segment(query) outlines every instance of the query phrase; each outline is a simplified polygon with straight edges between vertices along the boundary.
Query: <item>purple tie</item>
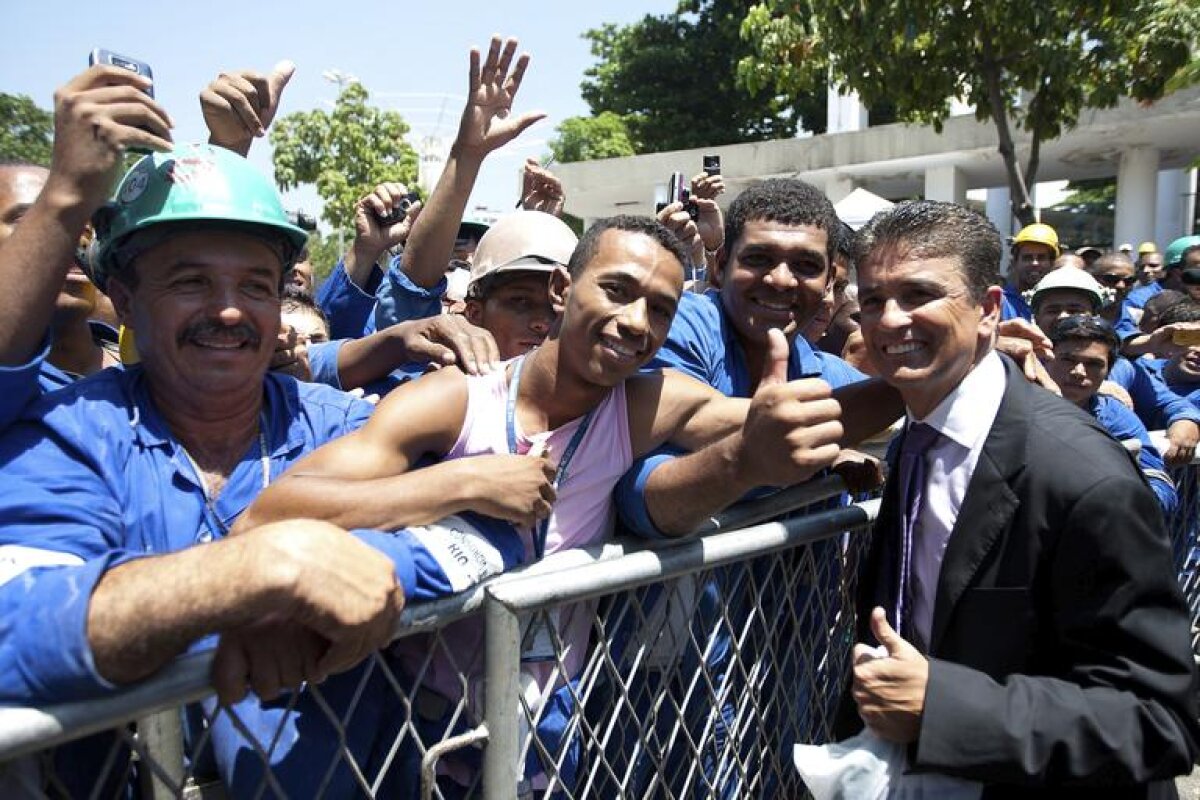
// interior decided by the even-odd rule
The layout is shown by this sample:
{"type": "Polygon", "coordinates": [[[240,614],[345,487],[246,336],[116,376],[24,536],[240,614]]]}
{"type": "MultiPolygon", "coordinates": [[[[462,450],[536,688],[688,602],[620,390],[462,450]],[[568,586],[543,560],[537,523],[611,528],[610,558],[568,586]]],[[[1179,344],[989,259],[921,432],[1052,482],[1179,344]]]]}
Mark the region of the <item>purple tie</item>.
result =
{"type": "Polygon", "coordinates": [[[902,545],[900,561],[900,578],[897,595],[895,617],[899,633],[912,641],[916,632],[912,630],[910,601],[912,559],[914,536],[926,481],[925,454],[940,438],[938,431],[927,424],[913,423],[909,427],[901,446],[899,461],[900,497],[903,504],[902,533],[902,545]]]}

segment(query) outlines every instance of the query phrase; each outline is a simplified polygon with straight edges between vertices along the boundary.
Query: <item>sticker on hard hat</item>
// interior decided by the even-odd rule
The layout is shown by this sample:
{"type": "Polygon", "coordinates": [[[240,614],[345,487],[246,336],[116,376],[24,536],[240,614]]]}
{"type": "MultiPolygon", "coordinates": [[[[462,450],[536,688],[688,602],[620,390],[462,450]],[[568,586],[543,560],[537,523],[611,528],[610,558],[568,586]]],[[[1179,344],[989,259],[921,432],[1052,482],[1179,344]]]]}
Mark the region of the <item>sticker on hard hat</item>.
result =
{"type": "Polygon", "coordinates": [[[217,173],[216,165],[212,159],[196,157],[174,159],[168,163],[165,177],[170,182],[181,186],[195,183],[217,173]]]}
{"type": "Polygon", "coordinates": [[[121,203],[128,204],[137,200],[145,191],[149,182],[150,172],[149,168],[139,168],[131,172],[122,186],[118,199],[121,203]]]}

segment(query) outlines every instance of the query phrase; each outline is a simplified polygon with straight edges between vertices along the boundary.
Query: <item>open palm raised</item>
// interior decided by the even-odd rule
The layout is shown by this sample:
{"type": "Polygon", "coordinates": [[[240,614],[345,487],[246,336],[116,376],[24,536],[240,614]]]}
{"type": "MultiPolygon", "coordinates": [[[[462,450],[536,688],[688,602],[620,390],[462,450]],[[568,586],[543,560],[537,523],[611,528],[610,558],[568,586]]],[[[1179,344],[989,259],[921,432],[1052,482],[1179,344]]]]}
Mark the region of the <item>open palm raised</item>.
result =
{"type": "Polygon", "coordinates": [[[483,156],[505,145],[546,115],[541,112],[530,112],[517,117],[510,117],[511,109],[530,59],[528,54],[522,54],[512,63],[518,46],[517,40],[511,38],[503,42],[499,37],[493,37],[486,59],[481,65],[481,55],[478,49],[471,49],[468,101],[463,111],[456,145],[461,152],[483,156]]]}

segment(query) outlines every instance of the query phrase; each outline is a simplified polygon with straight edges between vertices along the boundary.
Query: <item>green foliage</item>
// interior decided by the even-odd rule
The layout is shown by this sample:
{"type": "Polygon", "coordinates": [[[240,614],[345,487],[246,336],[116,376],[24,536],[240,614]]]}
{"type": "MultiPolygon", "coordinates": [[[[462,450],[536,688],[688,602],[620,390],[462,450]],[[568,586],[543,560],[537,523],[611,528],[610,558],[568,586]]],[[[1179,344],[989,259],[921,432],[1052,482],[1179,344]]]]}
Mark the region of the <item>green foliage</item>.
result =
{"type": "Polygon", "coordinates": [[[676,15],[646,16],[640,21],[626,26],[607,25],[584,33],[598,62],[586,71],[581,91],[595,116],[609,111],[625,119],[637,152],[654,152],[794,136],[801,116],[809,130],[823,131],[825,122],[825,92],[776,92],[764,83],[752,89],[738,83],[735,65],[753,51],[740,37],[741,23],[750,4],[744,0],[683,0],[676,15]]]}
{"type": "Polygon", "coordinates": [[[1069,192],[1053,209],[1079,214],[1106,215],[1110,216],[1114,213],[1116,198],[1116,178],[1103,178],[1090,180],[1070,181],[1065,189],[1069,192]]]}
{"type": "Polygon", "coordinates": [[[353,82],[342,90],[331,113],[321,110],[293,113],[273,122],[270,137],[274,150],[275,181],[283,191],[304,184],[313,184],[326,205],[322,218],[334,228],[352,229],[355,202],[383,181],[398,181],[408,184],[416,183],[418,158],[416,152],[403,138],[409,128],[399,113],[370,106],[367,89],[353,82]]]}
{"type": "Polygon", "coordinates": [[[13,95],[0,92],[0,159],[21,160],[44,166],[49,166],[52,151],[53,129],[53,114],[37,106],[32,99],[24,95],[13,95]]]}
{"type": "Polygon", "coordinates": [[[556,129],[558,136],[550,140],[548,145],[555,159],[563,163],[628,156],[636,154],[626,123],[623,118],[609,110],[594,117],[571,117],[564,120],[556,129]]]}
{"type": "Polygon", "coordinates": [[[337,231],[325,237],[318,230],[310,233],[308,242],[309,260],[312,265],[315,284],[323,281],[330,275],[341,256],[341,246],[348,246],[353,239],[353,230],[344,233],[340,244],[337,231]]]}
{"type": "Polygon", "coordinates": [[[739,79],[750,89],[771,87],[778,91],[812,90],[830,72],[839,83],[858,92],[867,107],[891,100],[899,119],[941,127],[949,113],[949,98],[960,97],[975,106],[977,119],[995,122],[1019,216],[1029,213],[1026,187],[1035,181],[1040,143],[1075,125],[1083,107],[1110,108],[1124,95],[1147,102],[1163,95],[1167,82],[1189,61],[1191,44],[1200,36],[1200,4],[1167,0],[1098,0],[1089,4],[1071,0],[1012,0],[1008,2],[929,3],[925,0],[867,0],[764,0],[748,14],[742,32],[754,51],[739,63],[739,79]],[[1024,175],[1019,168],[1008,125],[1009,117],[1031,134],[1030,153],[1024,175]]]}

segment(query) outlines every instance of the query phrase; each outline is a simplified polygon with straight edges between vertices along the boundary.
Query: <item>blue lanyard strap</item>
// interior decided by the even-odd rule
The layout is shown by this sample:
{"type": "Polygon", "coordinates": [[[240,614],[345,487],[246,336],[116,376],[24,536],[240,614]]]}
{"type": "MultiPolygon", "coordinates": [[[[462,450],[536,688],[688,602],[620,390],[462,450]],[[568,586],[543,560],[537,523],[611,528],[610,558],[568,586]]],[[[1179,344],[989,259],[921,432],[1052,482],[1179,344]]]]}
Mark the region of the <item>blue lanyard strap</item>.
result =
{"type": "MultiPolygon", "coordinates": [[[[583,418],[570,440],[557,465],[553,485],[556,491],[566,480],[568,467],[590,426],[595,410],[591,409],[583,418]]],[[[507,441],[510,454],[517,454],[515,419],[516,405],[521,373],[525,358],[523,356],[516,361],[509,386],[506,407],[506,427],[507,441]]],[[[543,558],[548,530],[549,519],[545,518],[537,525],[533,539],[535,558],[543,558]]]]}

